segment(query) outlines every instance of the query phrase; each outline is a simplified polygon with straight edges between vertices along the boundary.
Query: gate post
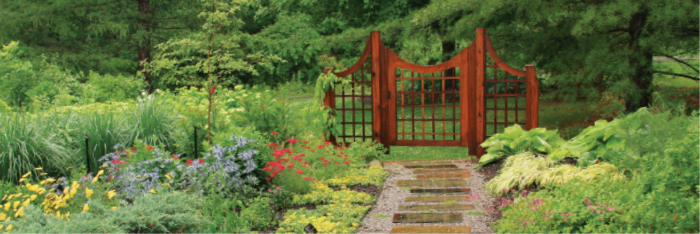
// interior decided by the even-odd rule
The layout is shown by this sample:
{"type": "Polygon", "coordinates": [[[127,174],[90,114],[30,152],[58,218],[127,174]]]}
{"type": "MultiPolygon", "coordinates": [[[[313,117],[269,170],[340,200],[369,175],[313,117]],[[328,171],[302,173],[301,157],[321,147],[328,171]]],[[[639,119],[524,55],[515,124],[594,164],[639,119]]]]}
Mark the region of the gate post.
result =
{"type": "Polygon", "coordinates": [[[538,127],[539,111],[539,93],[538,80],[536,76],[534,65],[528,63],[526,66],[526,131],[538,127]]]}
{"type": "MultiPolygon", "coordinates": [[[[335,93],[332,87],[331,86],[329,90],[325,92],[325,96],[323,101],[326,108],[335,109],[335,93]]],[[[333,133],[329,133],[327,137],[324,134],[325,141],[330,142],[334,145],[337,145],[336,137],[331,134],[333,133]]],[[[335,68],[333,67],[326,67],[325,70],[325,74],[327,75],[335,68]]],[[[333,116],[329,116],[330,119],[333,116]]]]}
{"type": "Polygon", "coordinates": [[[476,44],[475,52],[476,80],[476,129],[477,131],[476,136],[477,150],[476,155],[478,159],[484,154],[484,150],[481,145],[485,140],[486,136],[485,127],[485,88],[484,84],[485,80],[485,68],[486,59],[485,32],[484,28],[477,28],[476,39],[475,38],[476,44]]]}

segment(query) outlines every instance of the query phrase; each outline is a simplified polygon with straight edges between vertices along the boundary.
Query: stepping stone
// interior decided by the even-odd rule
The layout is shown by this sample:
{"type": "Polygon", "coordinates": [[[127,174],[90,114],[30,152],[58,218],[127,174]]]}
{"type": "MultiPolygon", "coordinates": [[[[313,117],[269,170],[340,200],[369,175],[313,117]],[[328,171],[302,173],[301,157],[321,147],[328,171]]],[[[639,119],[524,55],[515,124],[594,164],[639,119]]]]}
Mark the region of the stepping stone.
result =
{"type": "Polygon", "coordinates": [[[399,211],[411,211],[434,210],[445,210],[452,211],[469,210],[473,210],[475,206],[468,204],[429,204],[427,205],[424,204],[420,205],[400,205],[399,207],[399,211]]]}
{"type": "Polygon", "coordinates": [[[409,191],[414,194],[419,193],[428,193],[449,194],[456,194],[454,193],[461,194],[466,194],[471,192],[472,191],[468,188],[435,188],[431,189],[421,188],[414,188],[409,191]]]}
{"type": "Polygon", "coordinates": [[[471,233],[471,227],[467,226],[394,226],[390,232],[391,233],[471,233]]]}
{"type": "Polygon", "coordinates": [[[409,169],[418,168],[458,168],[456,165],[452,164],[438,164],[428,165],[422,164],[420,165],[412,165],[404,166],[404,167],[409,169]]]}
{"type": "Polygon", "coordinates": [[[463,195],[459,196],[415,196],[405,197],[407,198],[403,201],[405,202],[434,202],[455,201],[467,201],[467,197],[463,195]]]}
{"type": "Polygon", "coordinates": [[[436,173],[469,173],[469,170],[467,169],[415,169],[414,168],[413,173],[416,174],[436,173]]]}
{"type": "Polygon", "coordinates": [[[452,164],[452,162],[450,161],[433,161],[423,162],[419,161],[415,162],[410,162],[400,162],[399,164],[403,165],[403,166],[422,165],[431,165],[448,164],[452,164]]]}
{"type": "Polygon", "coordinates": [[[445,179],[443,180],[401,180],[397,181],[397,186],[400,187],[453,187],[466,186],[466,181],[463,179],[445,179]]]}
{"type": "Polygon", "coordinates": [[[467,178],[472,176],[468,173],[457,173],[459,174],[451,173],[438,173],[436,174],[424,174],[416,175],[416,178],[418,179],[422,179],[441,178],[467,178]]]}
{"type": "Polygon", "coordinates": [[[395,213],[393,219],[393,223],[458,223],[463,221],[463,217],[461,213],[400,213],[395,213]]]}

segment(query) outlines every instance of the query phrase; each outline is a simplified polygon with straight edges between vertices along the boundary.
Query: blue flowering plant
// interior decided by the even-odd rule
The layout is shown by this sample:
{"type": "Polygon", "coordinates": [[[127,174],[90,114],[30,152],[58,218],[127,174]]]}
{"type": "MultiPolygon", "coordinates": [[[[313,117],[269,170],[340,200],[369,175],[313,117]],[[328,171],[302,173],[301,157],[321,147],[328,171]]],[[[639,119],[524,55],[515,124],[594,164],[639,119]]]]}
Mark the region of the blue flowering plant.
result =
{"type": "Polygon", "coordinates": [[[107,179],[115,189],[128,198],[136,197],[150,192],[152,193],[162,187],[167,187],[171,189],[184,189],[196,192],[202,192],[207,191],[207,187],[241,189],[246,186],[252,186],[257,185],[259,180],[254,174],[257,167],[253,158],[258,152],[248,146],[254,141],[234,136],[218,145],[214,146],[212,152],[200,159],[180,159],[180,155],[167,152],[149,145],[139,145],[126,149],[120,145],[115,146],[116,151],[106,155],[99,159],[107,170],[107,179]],[[150,155],[148,159],[140,161],[134,161],[130,158],[137,156],[142,159],[144,154],[150,155]],[[215,180],[208,180],[213,176],[220,177],[215,180]]]}
{"type": "Polygon", "coordinates": [[[258,185],[260,179],[256,175],[261,173],[256,164],[254,157],[258,152],[254,147],[255,140],[251,140],[234,136],[229,139],[223,141],[213,147],[212,151],[200,159],[194,160],[190,163],[178,165],[177,169],[183,172],[181,186],[186,187],[195,191],[206,191],[209,186],[216,188],[227,188],[231,190],[242,190],[246,187],[258,185]],[[211,176],[222,177],[216,180],[210,180],[210,182],[206,183],[211,176]]]}

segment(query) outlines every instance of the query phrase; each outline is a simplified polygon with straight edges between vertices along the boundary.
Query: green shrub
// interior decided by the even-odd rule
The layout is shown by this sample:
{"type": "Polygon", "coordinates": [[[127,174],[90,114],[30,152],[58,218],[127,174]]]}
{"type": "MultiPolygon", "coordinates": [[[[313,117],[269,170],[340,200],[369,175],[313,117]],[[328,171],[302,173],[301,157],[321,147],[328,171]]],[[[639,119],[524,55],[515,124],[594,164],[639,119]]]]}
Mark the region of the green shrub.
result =
{"type": "Polygon", "coordinates": [[[114,76],[108,74],[102,75],[91,71],[87,78],[88,80],[84,95],[93,99],[97,102],[116,101],[123,101],[136,99],[144,88],[145,85],[142,79],[135,79],[134,77],[114,76]]]}
{"type": "Polygon", "coordinates": [[[86,212],[82,212],[71,215],[68,221],[43,213],[41,209],[32,205],[25,207],[26,218],[15,219],[9,222],[5,222],[6,225],[13,225],[15,231],[25,233],[134,233],[193,232],[200,231],[202,226],[210,222],[206,217],[198,214],[202,208],[204,201],[201,197],[184,193],[156,193],[136,198],[131,205],[112,210],[105,207],[98,201],[91,199],[88,203],[90,209],[86,212]]]}
{"type": "Polygon", "coordinates": [[[271,200],[267,197],[257,197],[250,201],[246,208],[241,211],[241,216],[247,226],[254,230],[266,230],[273,226],[274,224],[273,218],[275,214],[270,205],[271,200]]]}
{"type": "Polygon", "coordinates": [[[173,122],[175,122],[175,116],[170,107],[157,95],[149,95],[138,102],[127,121],[129,126],[134,133],[134,140],[140,140],[147,144],[154,145],[165,145],[165,148],[172,151],[173,140],[175,129],[173,122]]]}

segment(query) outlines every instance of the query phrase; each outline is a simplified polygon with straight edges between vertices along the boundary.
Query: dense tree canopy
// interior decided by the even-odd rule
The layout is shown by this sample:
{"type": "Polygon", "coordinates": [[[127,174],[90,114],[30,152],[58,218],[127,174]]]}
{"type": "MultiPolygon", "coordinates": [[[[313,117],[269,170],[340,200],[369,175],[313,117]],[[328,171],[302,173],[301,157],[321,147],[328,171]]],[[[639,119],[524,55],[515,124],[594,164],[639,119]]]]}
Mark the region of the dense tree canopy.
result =
{"type": "MultiPolygon", "coordinates": [[[[216,40],[226,48],[215,52],[246,62],[221,77],[229,83],[260,84],[273,85],[290,80],[313,81],[331,57],[349,66],[356,60],[370,31],[382,30],[382,40],[403,58],[416,63],[429,64],[447,60],[473,40],[476,27],[485,27],[502,58],[517,67],[530,63],[535,64],[553,96],[566,99],[610,95],[626,100],[628,109],[633,110],[650,103],[652,88],[652,74],[669,72],[652,70],[653,56],[671,56],[696,54],[698,50],[698,2],[683,0],[622,0],[600,1],[565,0],[484,1],[478,0],[388,0],[384,1],[352,0],[305,0],[191,1],[132,0],[126,1],[104,0],[93,1],[63,0],[51,1],[0,1],[0,44],[19,41],[27,55],[50,54],[49,58],[58,64],[76,72],[96,71],[102,74],[139,74],[151,90],[155,87],[167,88],[172,76],[162,72],[152,75],[143,69],[144,64],[176,47],[186,48],[188,40],[196,42],[212,30],[206,26],[206,17],[197,17],[206,12],[215,13],[219,8],[214,5],[233,4],[239,10],[228,16],[237,21],[236,26],[219,33],[216,40]],[[254,56],[278,58],[260,66],[254,56]]],[[[670,74],[697,80],[697,74],[670,74]]],[[[180,55],[197,57],[203,54],[191,53],[180,55]]]]}

